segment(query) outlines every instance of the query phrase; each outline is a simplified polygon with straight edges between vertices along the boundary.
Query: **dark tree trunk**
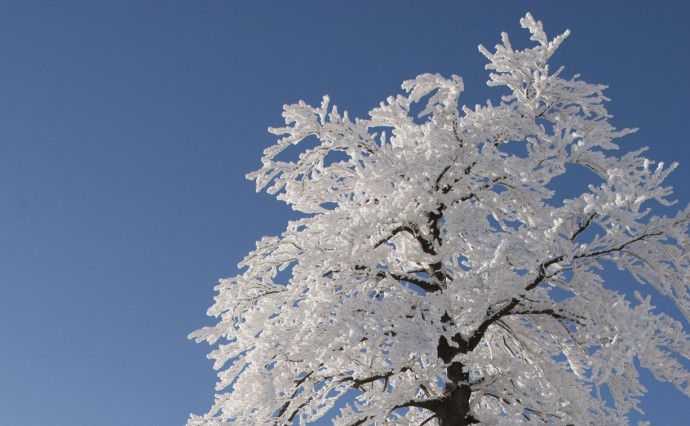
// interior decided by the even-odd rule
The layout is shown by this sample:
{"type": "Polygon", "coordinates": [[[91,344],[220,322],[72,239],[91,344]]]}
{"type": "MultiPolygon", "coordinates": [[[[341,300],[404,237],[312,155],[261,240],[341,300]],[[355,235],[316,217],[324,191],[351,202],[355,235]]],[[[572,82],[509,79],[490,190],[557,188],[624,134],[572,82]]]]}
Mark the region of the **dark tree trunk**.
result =
{"type": "Polygon", "coordinates": [[[454,362],[447,368],[447,375],[450,381],[446,386],[446,393],[442,401],[442,405],[437,414],[440,426],[467,426],[473,424],[479,423],[470,413],[470,403],[471,389],[469,383],[469,373],[463,371],[462,363],[454,362]]]}
{"type": "MultiPolygon", "coordinates": [[[[440,336],[437,348],[438,356],[447,364],[446,371],[448,381],[445,388],[444,396],[434,411],[439,421],[439,426],[466,426],[479,423],[470,413],[470,406],[471,388],[469,382],[469,372],[463,371],[464,366],[459,361],[452,361],[458,353],[466,353],[470,350],[469,343],[459,333],[451,338],[453,345],[449,344],[445,336],[440,336]]],[[[428,213],[430,232],[433,241],[440,247],[442,243],[440,223],[446,206],[442,202],[436,211],[428,213]]],[[[446,282],[447,277],[444,271],[442,262],[437,262],[429,265],[428,273],[439,282],[446,282]]],[[[420,240],[425,252],[435,255],[436,251],[433,244],[429,245],[420,240]]],[[[445,324],[452,324],[453,320],[447,312],[441,318],[441,322],[445,324]]],[[[447,167],[437,179],[437,186],[442,176],[448,169],[447,167]]]]}
{"type": "MultiPolygon", "coordinates": [[[[469,382],[469,372],[465,371],[462,363],[452,359],[459,353],[467,353],[468,348],[466,341],[463,340],[460,335],[456,335],[452,339],[455,345],[451,346],[445,337],[440,337],[437,349],[439,357],[447,364],[446,371],[448,382],[446,383],[445,394],[441,401],[440,407],[435,413],[438,417],[440,426],[464,426],[479,423],[470,413],[470,406],[471,388],[469,382]]],[[[447,323],[452,319],[446,314],[442,318],[442,322],[447,323]]]]}

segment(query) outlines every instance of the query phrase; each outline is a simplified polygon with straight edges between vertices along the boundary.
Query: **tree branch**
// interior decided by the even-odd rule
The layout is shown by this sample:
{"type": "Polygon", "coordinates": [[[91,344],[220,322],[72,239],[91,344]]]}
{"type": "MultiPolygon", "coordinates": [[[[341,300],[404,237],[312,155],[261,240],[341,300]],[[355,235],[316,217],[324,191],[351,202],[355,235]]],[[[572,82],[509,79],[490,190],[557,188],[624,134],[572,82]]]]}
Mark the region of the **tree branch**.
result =
{"type": "Polygon", "coordinates": [[[612,248],[598,251],[590,253],[585,253],[578,255],[574,256],[573,259],[578,259],[594,257],[619,251],[623,251],[624,248],[633,243],[641,241],[647,237],[664,235],[662,232],[643,234],[632,240],[626,242],[617,247],[612,248]]]}
{"type": "MultiPolygon", "coordinates": [[[[508,315],[548,315],[560,321],[562,320],[567,321],[571,321],[579,325],[585,325],[578,320],[561,314],[561,313],[557,312],[552,309],[543,309],[539,310],[514,311],[507,314],[508,315]]],[[[585,318],[580,317],[581,320],[585,318]]]]}
{"type": "Polygon", "coordinates": [[[412,370],[408,367],[404,367],[397,372],[393,371],[381,374],[372,376],[362,379],[356,379],[351,376],[340,378],[339,383],[349,382],[353,382],[353,388],[360,390],[363,385],[375,382],[379,380],[385,379],[386,380],[395,375],[401,373],[412,370]]]}
{"type": "MultiPolygon", "coordinates": [[[[468,341],[468,349],[471,351],[479,344],[489,326],[502,317],[509,314],[526,296],[525,295],[513,298],[503,307],[497,311],[492,313],[490,309],[487,313],[488,317],[483,321],[468,341]]],[[[590,258],[622,250],[629,245],[642,240],[647,237],[663,235],[661,232],[643,234],[631,240],[624,243],[617,247],[574,256],[573,259],[590,258]]],[[[540,265],[538,274],[532,282],[525,287],[524,292],[525,293],[537,287],[546,277],[546,268],[567,258],[562,255],[544,262],[540,265]]],[[[575,231],[571,240],[584,230],[592,222],[589,220],[575,231]]]]}
{"type": "Polygon", "coordinates": [[[589,226],[596,215],[596,213],[592,213],[588,218],[584,225],[582,225],[579,229],[574,232],[570,239],[571,242],[574,241],[577,236],[589,227],[589,226]]]}
{"type": "MultiPolygon", "coordinates": [[[[523,300],[524,296],[512,298],[507,304],[497,311],[492,314],[490,309],[487,313],[488,317],[480,325],[468,341],[468,349],[471,351],[476,347],[483,337],[489,326],[502,317],[509,313],[523,300]]],[[[535,288],[543,281],[546,276],[546,269],[551,265],[564,259],[563,255],[540,264],[539,273],[531,283],[525,287],[524,292],[527,292],[535,288]]]]}
{"type": "Polygon", "coordinates": [[[420,231],[415,224],[404,224],[398,226],[392,230],[390,235],[387,237],[378,241],[374,246],[374,248],[377,248],[391,239],[398,234],[402,232],[407,232],[416,239],[419,243],[423,251],[428,254],[432,255],[436,255],[433,244],[426,239],[422,236],[420,231]]]}
{"type": "MultiPolygon", "coordinates": [[[[296,379],[296,383],[295,390],[288,400],[283,405],[279,411],[276,417],[280,417],[284,415],[295,397],[298,394],[300,386],[315,372],[311,371],[302,378],[297,380],[296,379]]],[[[288,420],[291,421],[301,408],[303,408],[311,399],[309,400],[296,409],[291,415],[288,420]]]]}
{"type": "Polygon", "coordinates": [[[392,273],[387,271],[381,271],[377,273],[377,277],[382,278],[389,276],[394,279],[398,281],[403,281],[408,282],[415,285],[425,291],[430,293],[435,292],[442,290],[442,287],[438,284],[413,275],[392,273]]]}

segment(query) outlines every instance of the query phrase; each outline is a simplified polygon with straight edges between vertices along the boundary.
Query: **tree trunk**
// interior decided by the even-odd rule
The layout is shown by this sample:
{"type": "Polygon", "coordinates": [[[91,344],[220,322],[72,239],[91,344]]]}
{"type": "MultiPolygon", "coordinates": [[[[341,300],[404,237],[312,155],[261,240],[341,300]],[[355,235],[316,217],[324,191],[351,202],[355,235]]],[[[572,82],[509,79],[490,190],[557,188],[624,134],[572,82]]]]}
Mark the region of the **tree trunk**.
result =
{"type": "Polygon", "coordinates": [[[474,417],[470,415],[470,403],[471,389],[469,383],[469,373],[463,371],[462,363],[454,362],[447,368],[447,375],[450,380],[446,385],[446,394],[443,400],[443,405],[437,414],[440,426],[467,426],[473,424],[479,423],[474,417]]]}

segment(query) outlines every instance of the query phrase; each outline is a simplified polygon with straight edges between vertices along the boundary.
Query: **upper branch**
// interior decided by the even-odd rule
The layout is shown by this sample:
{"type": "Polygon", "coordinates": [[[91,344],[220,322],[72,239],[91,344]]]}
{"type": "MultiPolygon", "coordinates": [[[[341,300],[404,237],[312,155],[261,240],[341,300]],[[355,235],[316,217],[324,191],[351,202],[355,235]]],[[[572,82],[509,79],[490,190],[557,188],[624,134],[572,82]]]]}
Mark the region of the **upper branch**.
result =
{"type": "MultiPolygon", "coordinates": [[[[525,293],[533,289],[543,282],[546,277],[546,270],[550,266],[566,259],[566,256],[561,255],[544,262],[540,265],[538,274],[532,282],[525,287],[522,295],[512,298],[506,305],[494,312],[489,311],[488,316],[480,325],[469,340],[469,350],[473,350],[482,339],[488,327],[504,316],[511,314],[514,308],[525,299],[525,293]]],[[[615,252],[620,252],[628,246],[636,242],[643,241],[645,238],[662,235],[662,232],[644,233],[626,242],[614,247],[589,253],[584,253],[574,256],[573,260],[578,259],[591,258],[615,252]]],[[[583,225],[576,230],[571,238],[571,242],[580,233],[592,223],[593,214],[583,225]]]]}
{"type": "MultiPolygon", "coordinates": [[[[468,342],[468,349],[471,351],[477,346],[483,337],[488,327],[504,316],[508,315],[524,298],[524,295],[522,296],[512,298],[506,305],[494,312],[489,311],[488,317],[483,321],[470,338],[468,342]]],[[[540,264],[539,273],[530,284],[525,287],[524,292],[527,292],[537,287],[543,281],[546,276],[546,270],[549,266],[558,262],[564,259],[563,255],[540,264]]]]}
{"type": "Polygon", "coordinates": [[[599,256],[610,253],[623,251],[628,245],[641,241],[648,237],[659,236],[663,235],[663,232],[655,232],[653,233],[649,233],[643,234],[616,247],[601,250],[589,253],[584,253],[574,256],[574,259],[590,258],[599,256]]]}
{"type": "Polygon", "coordinates": [[[547,315],[552,317],[560,321],[571,321],[579,325],[584,325],[581,321],[585,317],[572,317],[565,314],[565,312],[560,311],[556,311],[552,309],[539,309],[535,310],[513,311],[506,315],[547,315]]]}
{"type": "Polygon", "coordinates": [[[377,277],[384,278],[388,275],[398,281],[403,281],[411,283],[417,286],[423,290],[427,292],[436,292],[441,290],[442,288],[438,283],[429,281],[417,276],[408,274],[401,274],[393,273],[386,271],[381,271],[377,273],[377,277]]]}
{"type": "Polygon", "coordinates": [[[596,215],[596,213],[592,213],[588,218],[584,224],[574,232],[570,239],[571,242],[575,240],[576,237],[589,227],[589,226],[596,215]]]}
{"type": "MultiPolygon", "coordinates": [[[[496,311],[488,310],[487,317],[480,325],[470,338],[468,342],[468,347],[470,351],[476,347],[482,339],[488,327],[504,316],[510,314],[516,306],[524,300],[525,294],[535,288],[545,280],[546,276],[546,271],[548,267],[564,260],[565,256],[562,255],[546,261],[541,264],[536,277],[524,289],[523,294],[513,298],[505,305],[496,311]]],[[[592,214],[587,221],[575,230],[570,238],[571,242],[591,224],[595,214],[592,214]]],[[[623,244],[622,248],[633,241],[623,244]]]]}
{"type": "Polygon", "coordinates": [[[384,380],[387,382],[389,378],[394,375],[402,373],[410,370],[410,367],[402,367],[398,372],[393,371],[371,376],[363,379],[357,379],[351,376],[344,377],[339,380],[340,383],[349,382],[353,383],[353,388],[357,389],[361,389],[363,385],[375,382],[380,380],[384,380]]]}
{"type": "Polygon", "coordinates": [[[433,244],[429,241],[423,236],[418,228],[415,224],[403,224],[398,226],[392,230],[389,236],[378,241],[373,247],[376,248],[389,241],[395,236],[400,233],[405,232],[409,233],[413,237],[419,242],[420,246],[425,253],[432,255],[436,254],[433,244]]]}

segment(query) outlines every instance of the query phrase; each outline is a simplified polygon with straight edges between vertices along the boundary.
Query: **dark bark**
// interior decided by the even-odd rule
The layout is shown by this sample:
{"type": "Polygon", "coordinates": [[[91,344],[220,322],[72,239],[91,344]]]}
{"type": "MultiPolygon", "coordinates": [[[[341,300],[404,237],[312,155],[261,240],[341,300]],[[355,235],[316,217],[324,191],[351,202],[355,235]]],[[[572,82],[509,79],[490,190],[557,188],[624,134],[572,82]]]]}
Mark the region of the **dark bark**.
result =
{"type": "MultiPolygon", "coordinates": [[[[433,411],[438,419],[440,426],[466,426],[479,423],[470,413],[471,387],[469,381],[469,372],[465,371],[462,363],[453,360],[458,353],[468,353],[468,343],[459,333],[451,337],[452,345],[447,341],[445,336],[440,336],[437,348],[438,355],[447,365],[446,369],[447,381],[443,398],[433,411]]],[[[441,222],[446,205],[440,203],[436,212],[431,212],[428,214],[431,240],[439,247],[443,244],[441,228],[441,222]]],[[[429,274],[440,282],[445,282],[447,277],[443,269],[443,265],[440,261],[429,265],[429,274]]],[[[441,323],[452,324],[453,320],[447,312],[441,317],[441,323]]],[[[442,177],[450,167],[446,167],[436,181],[437,188],[442,177]]],[[[436,254],[435,248],[432,243],[430,254],[436,254]]],[[[450,189],[449,187],[442,192],[447,193],[450,189]]]]}
{"type": "Polygon", "coordinates": [[[440,426],[465,426],[479,423],[470,413],[470,401],[471,391],[469,383],[465,382],[455,387],[448,385],[442,407],[437,414],[440,426]]]}
{"type": "MultiPolygon", "coordinates": [[[[458,353],[468,353],[468,344],[458,333],[451,338],[453,345],[449,344],[445,336],[440,336],[437,348],[438,355],[446,364],[446,374],[448,381],[446,385],[444,397],[441,400],[440,409],[436,412],[440,426],[464,426],[479,423],[470,413],[470,405],[471,389],[469,381],[469,372],[465,371],[462,363],[458,361],[452,361],[458,353]]],[[[441,319],[443,323],[453,323],[450,317],[446,312],[441,319]]]]}
{"type": "Polygon", "coordinates": [[[469,373],[463,370],[463,365],[456,361],[447,366],[447,376],[449,381],[446,384],[445,394],[438,409],[435,413],[439,421],[440,426],[465,426],[480,423],[470,414],[470,406],[471,388],[469,382],[469,373]]]}

